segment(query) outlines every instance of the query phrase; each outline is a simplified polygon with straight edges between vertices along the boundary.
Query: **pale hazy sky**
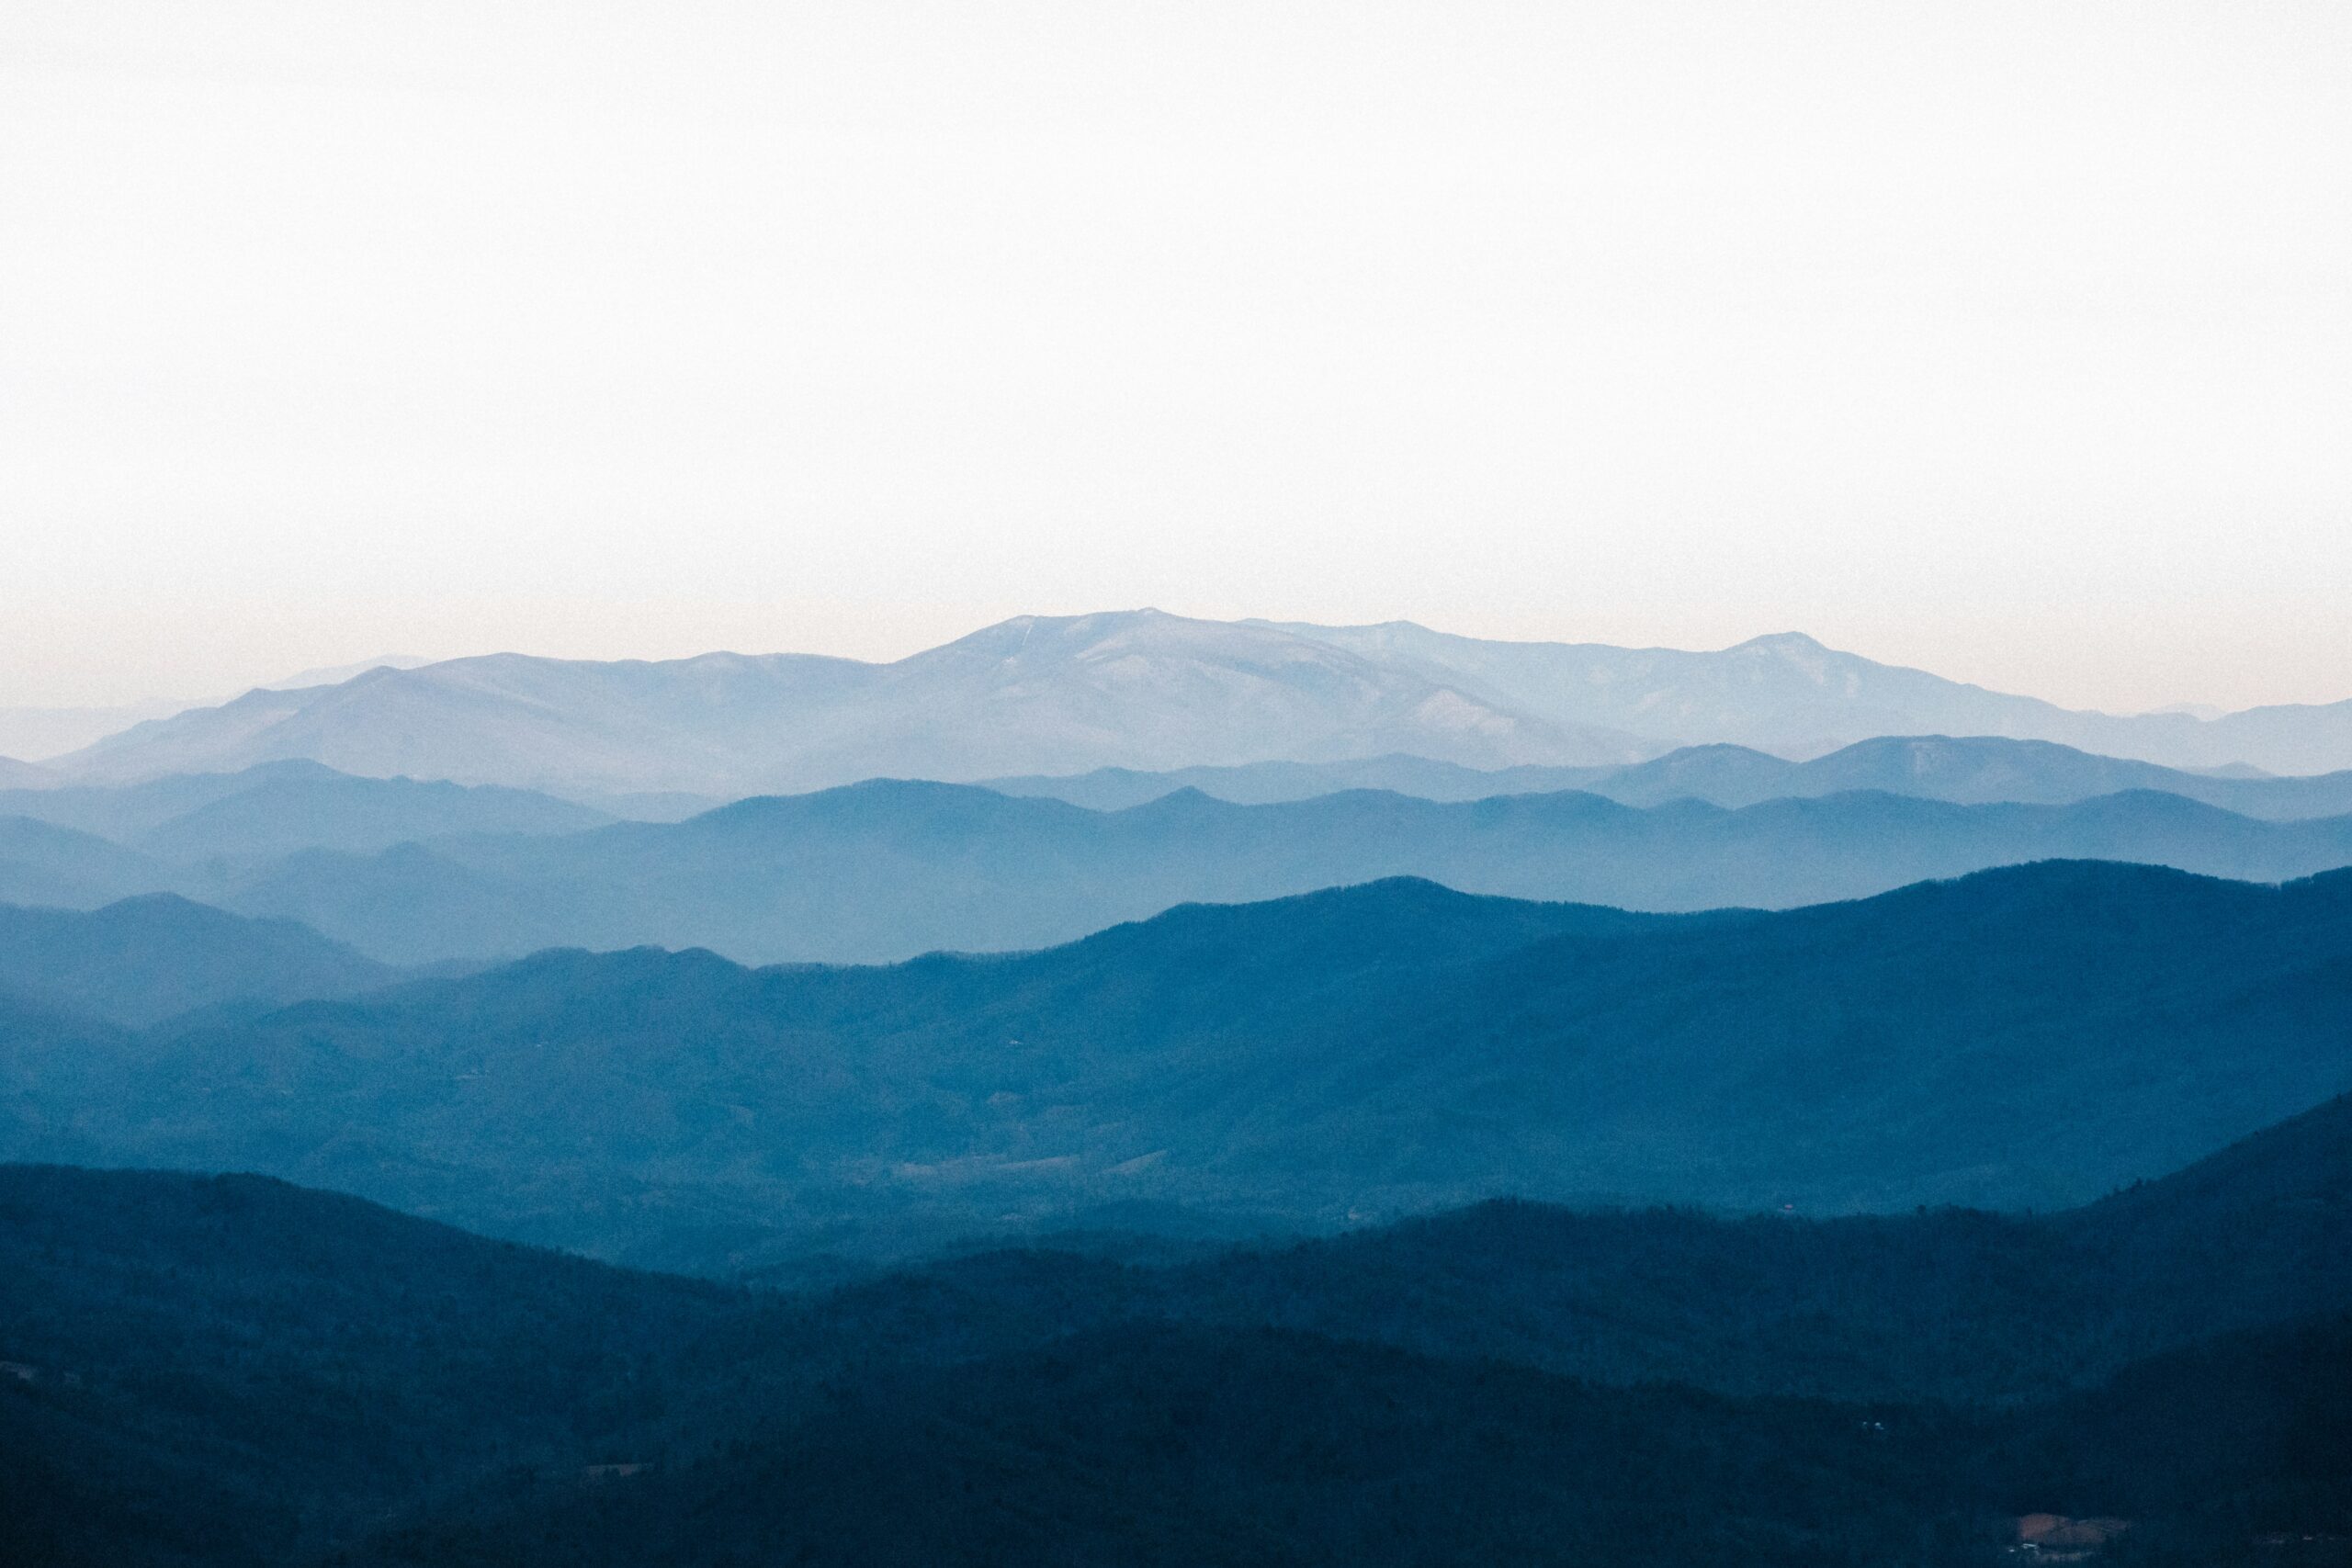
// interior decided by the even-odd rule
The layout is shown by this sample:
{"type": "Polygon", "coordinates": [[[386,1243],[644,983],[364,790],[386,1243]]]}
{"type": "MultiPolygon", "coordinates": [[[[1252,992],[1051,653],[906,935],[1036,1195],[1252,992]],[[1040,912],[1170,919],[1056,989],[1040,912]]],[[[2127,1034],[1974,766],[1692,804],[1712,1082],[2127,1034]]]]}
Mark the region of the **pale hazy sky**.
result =
{"type": "Polygon", "coordinates": [[[0,7],[0,705],[204,693],[385,651],[668,656],[723,647],[894,656],[1008,615],[1151,604],[1203,615],[1417,620],[1467,633],[1710,647],[1792,627],[1867,654],[2085,705],[2335,699],[2352,694],[2352,4],[688,4],[10,0],[0,7]]]}

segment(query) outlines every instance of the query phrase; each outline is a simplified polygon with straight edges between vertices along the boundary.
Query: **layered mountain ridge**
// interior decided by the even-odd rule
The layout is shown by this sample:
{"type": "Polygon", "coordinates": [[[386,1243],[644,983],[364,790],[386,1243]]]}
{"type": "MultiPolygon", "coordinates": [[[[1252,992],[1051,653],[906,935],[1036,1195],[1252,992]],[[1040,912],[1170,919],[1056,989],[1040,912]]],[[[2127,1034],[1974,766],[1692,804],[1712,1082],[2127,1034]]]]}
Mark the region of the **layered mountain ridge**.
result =
{"type": "Polygon", "coordinates": [[[1423,876],[1465,891],[1659,910],[1798,905],[1879,893],[1911,882],[2049,858],[2109,859],[2270,883],[2352,864],[2352,816],[2302,817],[2298,811],[2335,805],[2352,778],[2223,780],[2165,773],[2158,783],[2231,795],[2267,815],[2246,817],[2165,787],[2066,799],[2075,791],[2159,770],[2018,741],[1873,741],[1804,765],[1726,748],[1677,753],[1592,780],[1596,793],[1489,794],[1498,776],[1392,757],[1373,771],[1293,763],[1211,777],[1215,786],[1333,784],[1363,770],[1457,800],[1357,788],[1247,805],[1163,784],[1186,775],[1118,775],[1107,784],[1148,797],[1114,810],[1001,788],[884,779],[801,795],[753,797],[676,821],[619,820],[554,796],[498,787],[349,777],[308,761],[264,764],[237,775],[175,775],[137,785],[0,793],[0,902],[90,908],[139,894],[170,892],[251,915],[296,919],[387,964],[490,960],[547,947],[705,946],[743,962],[895,960],[936,949],[995,952],[1048,946],[1185,902],[1242,902],[1396,876],[1423,876]],[[1936,795],[2058,795],[2062,803],[1955,802],[1936,795]],[[1860,778],[1913,791],[1816,793],[1860,778]]]}
{"type": "Polygon", "coordinates": [[[1351,1211],[1399,1213],[1489,1196],[1670,1199],[1741,1208],[1880,1209],[1945,1201],[2038,1208],[2086,1201],[2352,1089],[2352,872],[2271,888],[2100,863],[2045,863],[1794,911],[1665,916],[1471,897],[1408,880],[1248,906],[1190,907],[1037,953],[854,968],[741,968],[705,951],[550,952],[481,974],[133,1033],[28,1017],[0,1032],[0,1156],[266,1169],[511,1235],[626,1256],[701,1231],[757,1251],[805,1249],[809,1235],[939,1234],[1102,1205],[1167,1205],[1324,1224],[1351,1211]]]}
{"type": "Polygon", "coordinates": [[[1082,1540],[1123,1562],[1424,1563],[1566,1559],[1982,1568],[2016,1558],[2019,1513],[2120,1518],[2132,1561],[2333,1563],[2352,1508],[2341,1386],[2352,1356],[2343,1224],[2352,1103],[2336,1101],[2116,1200],[2039,1219],[1949,1211],[1829,1222],[1493,1204],[1303,1246],[1232,1251],[1174,1268],[1134,1268],[1067,1250],[995,1251],[792,1298],[611,1268],[490,1241],[337,1195],[257,1179],[0,1165],[0,1555],[72,1568],[447,1563],[971,1562],[1048,1560],[1082,1540]]]}
{"type": "Polygon", "coordinates": [[[2262,708],[2208,720],[2179,713],[2122,716],[2075,712],[1834,651],[1795,633],[1759,638],[1715,653],[1479,640],[1398,623],[1367,628],[1196,620],[1148,610],[1069,617],[1020,617],[889,664],[792,654],[594,663],[499,654],[401,670],[379,667],[335,685],[264,692],[135,727],[49,764],[65,781],[125,782],[178,773],[229,773],[263,761],[307,758],[352,773],[502,784],[579,795],[672,791],[723,796],[812,789],[876,775],[945,779],[1359,759],[1397,752],[1474,767],[1623,765],[1690,744],[1724,742],[1803,758],[1882,734],[1962,734],[2043,739],[2188,769],[2243,763],[2290,774],[2352,768],[2352,704],[2262,708]]]}
{"type": "Polygon", "coordinates": [[[2282,820],[2352,814],[2352,771],[2294,778],[2192,771],[2090,753],[2054,742],[1978,736],[1890,735],[1871,738],[1800,762],[1729,743],[1686,747],[1635,764],[1480,770],[1402,753],[1323,764],[1290,761],[1152,773],[1108,768],[1071,776],[1034,775],[980,781],[1001,793],[1057,798],[1096,809],[1123,809],[1187,788],[1238,804],[1273,804],[1354,789],[1374,789],[1442,801],[1468,801],[1502,795],[1579,791],[1639,807],[1689,798],[1727,807],[1865,790],[1967,805],[2002,803],[2059,805],[2133,790],[2175,795],[2258,819],[2282,820]]]}

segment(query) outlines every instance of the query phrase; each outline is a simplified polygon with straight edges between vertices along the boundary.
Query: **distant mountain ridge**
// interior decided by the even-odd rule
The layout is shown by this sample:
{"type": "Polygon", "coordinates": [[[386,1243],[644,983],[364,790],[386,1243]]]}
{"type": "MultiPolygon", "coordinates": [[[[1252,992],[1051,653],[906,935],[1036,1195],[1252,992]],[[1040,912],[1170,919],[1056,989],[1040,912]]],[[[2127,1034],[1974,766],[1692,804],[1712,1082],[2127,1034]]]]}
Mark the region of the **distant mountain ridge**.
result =
{"type": "Polygon", "coordinates": [[[390,985],[403,976],[291,921],[249,919],[166,894],[130,898],[90,912],[0,906],[0,987],[40,1003],[140,1026],[203,1008],[241,1001],[271,1008],[303,999],[352,994],[390,985]]]}
{"type": "Polygon", "coordinates": [[[2352,698],[2332,704],[2268,705],[2208,719],[2179,711],[2128,716],[2077,711],[1840,652],[1794,631],[1758,637],[1716,653],[1557,643],[1496,642],[1440,633],[1408,622],[1346,627],[1254,621],[1451,683],[1484,700],[1536,705],[1575,722],[1618,726],[1644,737],[1675,736],[1686,743],[1725,742],[1802,759],[1880,735],[1955,735],[2052,740],[2099,754],[2199,769],[2246,762],[2274,773],[2305,774],[2352,768],[2352,698]]]}
{"type": "Polygon", "coordinates": [[[2352,771],[2309,777],[2226,776],[2092,754],[2052,742],[1993,737],[1883,736],[1800,762],[1729,743],[1686,748],[1638,763],[1615,766],[1478,769],[1400,754],[1329,763],[1283,761],[1154,773],[1113,768],[1064,777],[1032,776],[980,781],[1002,793],[1062,799],[1095,809],[1122,809],[1189,787],[1238,804],[1273,804],[1351,789],[1377,789],[1445,802],[1575,790],[1640,807],[1687,798],[1727,807],[1865,790],[1963,804],[2066,804],[2134,789],[2176,795],[2259,819],[2286,820],[2352,814],[2352,771]]]}
{"type": "Polygon", "coordinates": [[[0,788],[0,818],[24,818],[101,838],[141,852],[179,862],[214,856],[251,862],[314,847],[368,853],[398,844],[469,832],[571,832],[613,822],[615,815],[556,796],[495,786],[348,775],[312,761],[296,760],[259,764],[234,773],[178,774],[122,785],[64,784],[24,789],[0,788]]]}
{"type": "Polygon", "coordinates": [[[1405,749],[1492,763],[1545,755],[1627,761],[1659,749],[1624,735],[1588,732],[1478,703],[1436,682],[1289,635],[1142,612],[1059,619],[1022,617],[887,666],[811,655],[711,655],[663,663],[584,663],[499,655],[398,671],[376,669],[337,686],[250,693],[230,704],[140,726],[73,755],[59,771],[89,783],[238,769],[261,761],[305,757],[357,775],[394,773],[558,791],[747,793],[820,787],[879,775],[954,778],[1115,761],[1151,767],[1293,755],[1330,758],[1405,749]]]}
{"type": "Polygon", "coordinates": [[[96,834],[22,816],[0,815],[0,902],[86,909],[143,893],[183,890],[185,872],[96,834]]]}
{"type": "Polygon", "coordinates": [[[962,785],[881,781],[805,795],[751,799],[678,824],[626,823],[575,835],[463,837],[365,856],[313,852],[286,858],[221,888],[217,898],[242,912],[295,918],[389,963],[493,957],[546,946],[703,946],[747,962],[896,960],[933,950],[1000,951],[1049,946],[1186,902],[1248,902],[1400,875],[1426,878],[1465,892],[1668,911],[1741,906],[1781,908],[1875,894],[1913,882],[2052,857],[2135,862],[2250,881],[2276,882],[2352,864],[2352,818],[2260,823],[2170,795],[2141,792],[2059,806],[1969,806],[1870,793],[1769,801],[1732,811],[1688,799],[1640,808],[1575,792],[1446,804],[1366,791],[1265,806],[1236,806],[1187,791],[1111,814],[962,785]]]}
{"type": "Polygon", "coordinates": [[[1118,767],[1148,771],[1277,761],[1337,761],[1401,753],[1480,768],[1625,764],[1691,744],[1726,742],[1804,757],[1880,735],[1962,734],[2037,739],[2182,768],[2245,763],[2291,774],[2352,768],[2352,704],[2262,708],[2208,720],[2183,714],[2120,716],[2080,713],[1843,654],[1791,633],[1710,653],[1479,641],[1400,623],[1371,627],[1214,622],[1139,611],[1069,617],[1020,617],[890,664],[792,654],[588,664],[506,654],[368,671],[336,685],[251,692],[231,703],[141,724],[56,761],[59,773],[89,783],[238,770],[265,761],[307,758],[357,775],[405,775],[571,793],[680,792],[724,796],[820,788],[876,775],[967,780],[1118,767]]]}
{"type": "Polygon", "coordinates": [[[1306,797],[1235,804],[1142,773],[985,787],[884,779],[803,795],[753,797],[683,819],[624,820],[552,795],[496,786],[353,777],[305,761],[262,764],[237,774],[175,775],[138,784],[0,792],[0,902],[88,909],[142,893],[172,893],[253,916],[294,919],[390,964],[503,959],[544,947],[705,946],[743,962],[897,960],[936,949],[995,952],[1048,946],[1185,902],[1246,902],[1404,874],[1474,892],[1661,910],[1796,905],[1871,895],[1918,880],[2048,858],[2111,859],[2254,881],[2281,881],[2352,863],[2352,817],[2299,818],[2352,779],[2227,780],[2162,774],[2177,788],[2241,795],[2281,820],[2253,819],[2170,791],[2137,790],[2058,804],[1954,804],[1933,794],[2059,794],[2154,770],[2027,743],[1888,741],[1800,765],[1731,748],[1704,749],[1609,772],[1593,783],[1641,805],[1579,791],[1492,795],[1493,782],[1554,783],[1555,770],[1487,774],[1405,757],[1344,765],[1271,764],[1208,778],[1212,785],[1306,797]],[[1048,797],[1067,784],[1077,794],[1146,794],[1143,804],[1105,810],[1048,797]],[[1322,786],[1360,775],[1469,799],[1322,786]],[[1888,781],[1905,793],[1819,793],[1856,779],[1888,781]],[[1765,795],[1732,807],[1693,797],[1765,795]],[[1957,762],[1915,766],[1922,750],[1957,762]]]}
{"type": "Polygon", "coordinates": [[[50,760],[74,752],[143,721],[173,715],[195,705],[189,702],[161,699],[111,706],[0,706],[0,752],[20,761],[17,766],[45,766],[50,760]]]}

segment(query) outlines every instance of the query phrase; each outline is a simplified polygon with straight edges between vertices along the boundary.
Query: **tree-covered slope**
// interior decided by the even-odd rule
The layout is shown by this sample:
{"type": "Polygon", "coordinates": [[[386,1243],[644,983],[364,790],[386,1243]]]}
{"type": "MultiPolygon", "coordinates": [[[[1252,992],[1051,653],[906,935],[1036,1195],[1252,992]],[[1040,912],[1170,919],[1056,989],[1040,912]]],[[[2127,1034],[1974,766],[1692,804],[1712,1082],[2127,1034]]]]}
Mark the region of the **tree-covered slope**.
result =
{"type": "Polygon", "coordinates": [[[649,1418],[630,1404],[641,1370],[741,1303],[734,1294],[707,1284],[639,1274],[476,1237],[346,1198],[260,1179],[0,1166],[0,1359],[18,1370],[0,1378],[0,1550],[9,1561],[102,1563],[286,1562],[373,1515],[497,1467],[579,1464],[591,1416],[615,1440],[649,1418]]]}
{"type": "MultiPolygon", "coordinates": [[[[2151,1269],[2099,1287],[2098,1207],[2033,1222],[1944,1213],[1756,1228],[1657,1213],[1594,1216],[1502,1206],[1307,1247],[1155,1270],[1051,1254],[989,1254],[808,1299],[763,1298],[484,1241],[347,1199],[254,1179],[0,1167],[0,1553],[63,1565],[382,1563],[1120,1561],[1591,1562],[1646,1552],[1690,1562],[1996,1562],[2010,1516],[2038,1509],[2133,1517],[2141,1548],[2165,1560],[2232,1561],[2264,1532],[2342,1529],[2352,1496],[2335,1388],[2348,1347],[2341,1259],[2309,1258],[2334,1283],[2248,1317],[2216,1270],[2162,1279],[2188,1333],[2136,1361],[2151,1269]],[[1948,1351],[2004,1342],[2022,1356],[1955,1387],[1948,1351]],[[1682,1346],[1679,1360],[1611,1363],[1610,1342],[1682,1346]]],[[[2222,1204],[2210,1171],[2132,1195],[2224,1254],[2281,1245],[2252,1213],[2222,1204]]],[[[2305,1170],[2342,1129],[2307,1118],[2279,1171],[2305,1170]]],[[[2289,1177],[2263,1184],[2270,1201],[2312,1196],[2289,1177]]]]}
{"type": "Polygon", "coordinates": [[[933,1234],[1017,1217],[1029,1225],[1109,1204],[1170,1202],[1327,1224],[1504,1195],[1822,1212],[1948,1203],[2054,1209],[2162,1172],[2352,1087],[2352,879],[2337,875],[2273,889],[2122,865],[2042,863],[1798,912],[1669,918],[1470,898],[1423,884],[1391,883],[1243,908],[1192,908],[1040,953],[854,969],[744,969],[707,953],[554,952],[477,976],[152,1036],[108,1077],[51,1077],[36,1039],[0,1042],[23,1090],[14,1152],[127,1162],[266,1168],[495,1229],[614,1253],[697,1223],[795,1246],[928,1213],[933,1234]]]}

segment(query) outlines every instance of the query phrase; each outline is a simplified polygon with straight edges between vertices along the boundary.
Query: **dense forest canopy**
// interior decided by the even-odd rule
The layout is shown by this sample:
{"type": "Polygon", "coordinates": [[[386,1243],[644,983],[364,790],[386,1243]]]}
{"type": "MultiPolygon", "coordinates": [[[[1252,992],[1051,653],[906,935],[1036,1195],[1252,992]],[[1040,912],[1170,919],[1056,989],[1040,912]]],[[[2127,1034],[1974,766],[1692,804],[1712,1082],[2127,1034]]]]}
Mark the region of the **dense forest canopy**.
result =
{"type": "Polygon", "coordinates": [[[615,1269],[467,1234],[272,1179],[0,1168],[0,1516],[15,1549],[57,1563],[456,1562],[997,1562],[1070,1551],[1144,1562],[1591,1562],[1644,1551],[1683,1562],[1996,1562],[2025,1512],[2131,1518],[2145,1561],[2237,1561],[2262,1534],[2352,1534],[2352,1455],[2341,1397],[2352,1348],[2352,1100],[2337,1100],[2165,1179],[2040,1219],[1952,1211],[1828,1221],[1496,1204],[1335,1238],[1147,1266],[1049,1248],[985,1253],[815,1293],[783,1295],[615,1269]]]}

